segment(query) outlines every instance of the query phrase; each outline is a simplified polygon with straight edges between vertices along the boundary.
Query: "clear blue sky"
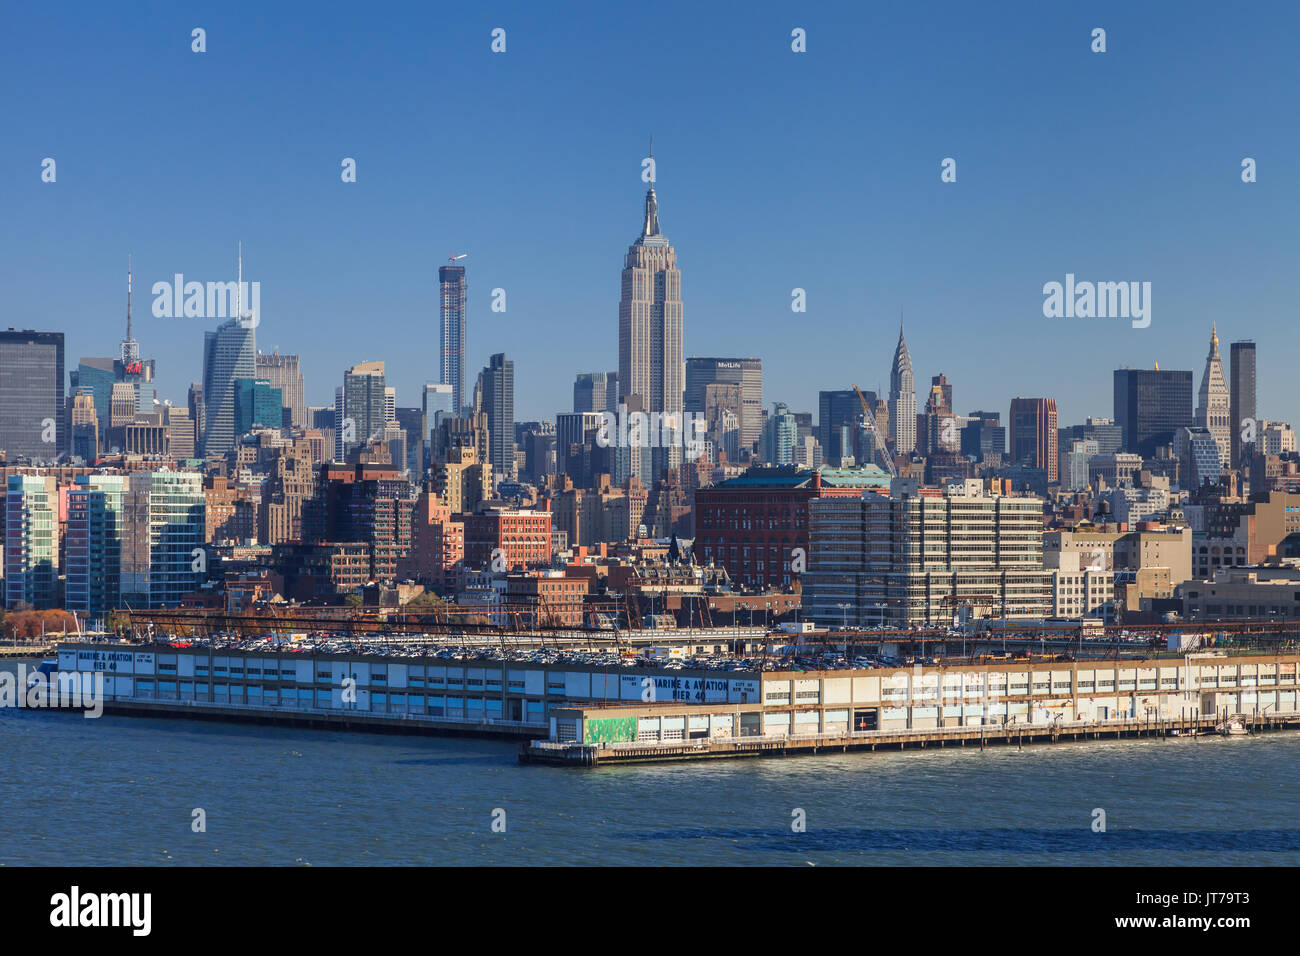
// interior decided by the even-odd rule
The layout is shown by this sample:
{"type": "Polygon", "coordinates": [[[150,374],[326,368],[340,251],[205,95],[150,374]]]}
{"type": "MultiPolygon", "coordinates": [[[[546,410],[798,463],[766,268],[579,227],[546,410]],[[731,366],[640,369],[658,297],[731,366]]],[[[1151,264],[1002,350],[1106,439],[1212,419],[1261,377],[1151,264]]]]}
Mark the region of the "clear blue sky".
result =
{"type": "Polygon", "coordinates": [[[641,160],[654,133],[662,227],[679,251],[689,355],[758,355],[765,360],[765,399],[815,411],[817,389],[885,385],[901,308],[921,393],[940,370],[953,382],[957,410],[1006,409],[1013,395],[1056,397],[1063,424],[1111,412],[1111,369],[1123,365],[1202,369],[1212,319],[1224,344],[1247,337],[1259,342],[1260,415],[1297,420],[1295,280],[1300,72],[1293,47],[1300,19],[1294,4],[1131,3],[553,4],[155,3],[7,4],[0,23],[0,241],[8,325],[67,332],[68,356],[115,354],[123,331],[125,257],[135,254],[137,338],[159,365],[160,394],[178,402],[201,372],[202,319],[154,319],[148,287],[179,272],[202,281],[231,277],[236,239],[245,241],[246,278],[262,282],[260,348],[302,353],[309,404],[328,404],[347,364],[383,358],[402,405],[418,404],[419,384],[437,379],[436,269],[452,250],[469,253],[471,370],[500,350],[516,361],[516,418],[550,417],[568,407],[576,371],[616,368],[619,271],[642,214],[641,160]],[[1044,319],[1042,286],[1070,272],[1082,279],[1151,281],[1154,321],[1142,331],[1116,319],[1044,319]],[[808,312],[790,312],[791,288],[807,289],[808,312]],[[358,183],[340,182],[342,158],[357,159],[358,183]],[[957,159],[957,183],[940,183],[942,158],[957,159]],[[806,28],[808,53],[790,52],[792,28],[806,28]],[[57,159],[57,183],[40,182],[41,159],[57,159]],[[1240,162],[1256,158],[1259,182],[1242,184],[1240,162]],[[490,52],[492,28],[507,29],[507,53],[490,52]],[[1090,52],[1092,28],[1107,29],[1107,53],[1090,52]],[[192,28],[207,30],[207,53],[190,52],[192,28]],[[507,312],[489,311],[494,287],[507,290],[507,312]]]}

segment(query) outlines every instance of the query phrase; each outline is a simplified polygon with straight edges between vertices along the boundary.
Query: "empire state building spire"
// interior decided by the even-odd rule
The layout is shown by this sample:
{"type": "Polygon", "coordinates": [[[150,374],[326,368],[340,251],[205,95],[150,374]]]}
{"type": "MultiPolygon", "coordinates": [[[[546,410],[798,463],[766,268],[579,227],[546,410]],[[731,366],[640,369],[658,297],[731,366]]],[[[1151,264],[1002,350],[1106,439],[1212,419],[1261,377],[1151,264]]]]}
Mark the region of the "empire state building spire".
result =
{"type": "Polygon", "coordinates": [[[646,194],[643,224],[641,238],[661,238],[658,216],[658,205],[654,185],[657,178],[653,158],[653,137],[650,141],[649,164],[650,176],[648,189],[646,194]]]}
{"type": "Polygon", "coordinates": [[[121,345],[121,358],[124,366],[130,366],[140,361],[139,344],[133,339],[132,318],[132,271],[131,258],[129,254],[128,259],[127,304],[127,321],[126,336],[121,345]]]}
{"type": "Polygon", "coordinates": [[[642,238],[648,238],[661,236],[658,218],[658,210],[657,197],[652,182],[647,192],[645,200],[645,213],[642,234],[642,238]]]}

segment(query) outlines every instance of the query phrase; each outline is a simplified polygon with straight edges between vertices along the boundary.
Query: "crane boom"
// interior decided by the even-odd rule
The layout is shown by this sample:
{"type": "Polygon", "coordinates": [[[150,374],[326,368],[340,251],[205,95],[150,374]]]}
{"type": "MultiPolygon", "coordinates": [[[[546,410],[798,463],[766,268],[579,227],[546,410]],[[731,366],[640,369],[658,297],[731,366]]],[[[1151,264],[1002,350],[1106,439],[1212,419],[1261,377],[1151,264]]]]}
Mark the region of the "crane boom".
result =
{"type": "Polygon", "coordinates": [[[875,418],[863,393],[859,386],[854,383],[853,388],[859,400],[867,426],[871,429],[875,436],[875,450],[878,463],[886,473],[892,477],[897,477],[897,472],[893,460],[886,446],[885,438],[881,433],[875,418]]]}

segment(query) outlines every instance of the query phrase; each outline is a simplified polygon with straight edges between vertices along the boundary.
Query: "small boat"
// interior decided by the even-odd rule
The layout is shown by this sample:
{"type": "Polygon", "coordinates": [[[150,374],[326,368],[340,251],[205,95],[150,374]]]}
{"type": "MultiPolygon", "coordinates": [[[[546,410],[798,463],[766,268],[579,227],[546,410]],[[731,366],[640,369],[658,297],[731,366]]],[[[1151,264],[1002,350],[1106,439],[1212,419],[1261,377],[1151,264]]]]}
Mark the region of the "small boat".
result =
{"type": "Polygon", "coordinates": [[[30,688],[37,684],[48,680],[50,675],[57,671],[58,660],[54,658],[47,658],[42,661],[38,667],[29,674],[27,682],[27,688],[30,688]]]}
{"type": "Polygon", "coordinates": [[[1228,716],[1214,728],[1218,734],[1225,736],[1230,736],[1249,735],[1249,731],[1245,715],[1239,714],[1228,716]]]}

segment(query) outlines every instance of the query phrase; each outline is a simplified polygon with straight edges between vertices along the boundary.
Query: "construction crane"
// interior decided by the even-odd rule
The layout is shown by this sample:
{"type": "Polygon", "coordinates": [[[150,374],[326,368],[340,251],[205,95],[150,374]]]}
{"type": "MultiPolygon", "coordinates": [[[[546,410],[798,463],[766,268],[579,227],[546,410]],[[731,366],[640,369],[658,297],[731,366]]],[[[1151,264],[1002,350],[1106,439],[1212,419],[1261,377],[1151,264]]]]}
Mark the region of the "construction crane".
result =
{"type": "Polygon", "coordinates": [[[455,255],[453,252],[451,255],[449,255],[448,261],[454,263],[468,256],[468,254],[455,255]]]}
{"type": "Polygon", "coordinates": [[[897,472],[893,459],[886,446],[885,436],[881,432],[864,394],[858,385],[854,384],[853,388],[860,403],[867,427],[871,429],[875,437],[874,443],[877,460],[884,471],[891,477],[897,477],[897,472]]]}

